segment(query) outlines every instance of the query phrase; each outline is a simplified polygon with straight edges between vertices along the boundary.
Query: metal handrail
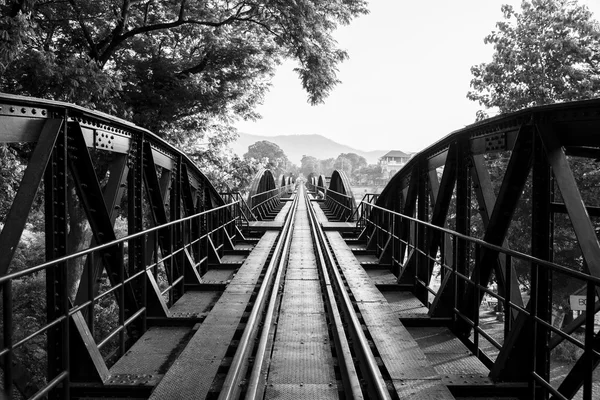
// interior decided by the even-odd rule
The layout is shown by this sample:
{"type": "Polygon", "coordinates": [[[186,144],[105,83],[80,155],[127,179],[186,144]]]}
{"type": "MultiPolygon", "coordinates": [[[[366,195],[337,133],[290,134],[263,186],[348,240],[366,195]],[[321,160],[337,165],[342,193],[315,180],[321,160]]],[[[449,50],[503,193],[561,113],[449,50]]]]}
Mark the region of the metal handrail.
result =
{"type": "MultiPolygon", "coordinates": [[[[3,292],[3,321],[4,340],[0,350],[0,358],[3,358],[5,381],[11,378],[11,368],[10,364],[14,351],[37,337],[62,324],[68,323],[67,319],[79,312],[85,311],[89,312],[87,322],[93,321],[94,304],[111,294],[115,294],[118,304],[120,317],[117,326],[97,342],[96,346],[100,349],[113,339],[120,337],[119,349],[122,355],[124,351],[124,333],[128,326],[141,318],[145,321],[147,316],[146,299],[140,299],[139,309],[129,310],[130,315],[124,316],[125,293],[124,288],[139,279],[144,279],[145,274],[154,270],[159,264],[183,255],[184,250],[200,244],[202,240],[223,229],[228,229],[235,221],[226,217],[238,218],[233,210],[240,204],[236,201],[186,217],[160,225],[102,244],[19,271],[13,272],[0,277],[0,286],[3,292]],[[12,286],[14,281],[53,268],[68,268],[71,261],[89,256],[87,268],[94,264],[94,259],[100,254],[104,254],[106,250],[117,255],[121,261],[119,276],[109,289],[97,294],[80,304],[69,304],[64,313],[52,320],[44,323],[35,331],[17,341],[12,342],[12,286]],[[173,229],[189,231],[187,236],[181,234],[181,248],[164,249],[161,257],[155,252],[154,262],[151,261],[141,269],[129,276],[125,275],[124,250],[125,243],[141,239],[148,239],[151,235],[155,235],[155,243],[160,233],[170,235],[173,229]],[[197,237],[192,237],[193,221],[216,217],[218,225],[202,233],[197,237]]],[[[51,386],[70,378],[71,372],[65,368],[33,397],[41,396],[51,390],[51,386]]],[[[183,269],[179,278],[173,280],[161,293],[171,295],[176,285],[183,284],[183,269]]],[[[93,274],[88,274],[89,280],[93,274]]],[[[87,284],[93,286],[90,280],[87,284]]],[[[171,277],[173,272],[171,267],[171,277]]]]}
{"type": "MultiPolygon", "coordinates": [[[[457,279],[475,288],[474,296],[482,297],[484,293],[493,297],[504,305],[505,310],[513,310],[525,316],[538,326],[557,336],[555,342],[566,340],[580,348],[591,357],[600,357],[600,352],[594,349],[593,342],[595,335],[593,329],[596,304],[595,298],[600,289],[600,278],[571,268],[510,249],[501,247],[415,218],[372,204],[363,202],[364,206],[370,209],[369,218],[362,216],[364,226],[371,225],[376,232],[372,232],[372,236],[379,232],[406,247],[406,252],[413,251],[431,262],[436,263],[443,269],[457,279]],[[551,270],[585,282],[587,291],[586,300],[586,321],[585,341],[581,342],[537,315],[536,307],[526,307],[516,304],[511,300],[510,287],[507,288],[507,293],[503,296],[490,290],[479,282],[477,276],[472,278],[457,271],[455,265],[449,265],[443,261],[427,253],[426,249],[419,249],[417,244],[402,239],[391,230],[378,224],[377,218],[383,218],[383,214],[387,214],[386,225],[409,224],[409,230],[413,229],[417,230],[422,229],[437,231],[455,238],[454,242],[455,250],[459,240],[469,243],[475,247],[475,259],[478,260],[483,248],[506,255],[507,280],[510,273],[512,259],[522,260],[530,264],[533,271],[543,267],[551,270]]],[[[467,339],[474,345],[471,349],[474,354],[480,357],[489,368],[493,362],[479,348],[478,344],[480,335],[496,348],[501,349],[503,345],[499,343],[479,326],[478,313],[473,320],[459,310],[456,305],[451,309],[457,320],[461,320],[473,330],[473,340],[467,339]]],[[[437,295],[436,291],[426,282],[419,280],[417,271],[415,285],[420,285],[433,295],[437,295]]],[[[532,378],[545,387],[551,384],[540,376],[532,372],[532,378]]],[[[511,321],[505,317],[504,337],[508,334],[511,321]]],[[[585,385],[590,386],[592,370],[586,372],[585,385]]],[[[537,295],[537,285],[535,285],[530,299],[535,299],[537,295]]],[[[588,397],[583,397],[591,400],[591,389],[587,389],[588,397]]],[[[392,262],[397,262],[402,265],[392,254],[392,262]]],[[[558,391],[552,390],[553,395],[557,395],[558,391]]]]}
{"type": "MultiPolygon", "coordinates": [[[[575,278],[583,280],[589,280],[596,285],[600,285],[600,277],[595,277],[591,275],[580,272],[561,265],[540,259],[533,256],[486,242],[480,239],[474,238],[446,228],[431,224],[430,222],[421,221],[416,218],[409,216],[369,203],[365,203],[370,207],[422,225],[451,235],[458,238],[490,249],[502,253],[540,265],[556,269],[560,272],[570,275],[575,278]]],[[[365,223],[371,223],[368,219],[365,223]]],[[[395,236],[394,238],[400,239],[395,236]]]]}
{"type": "Polygon", "coordinates": [[[376,193],[365,193],[358,206],[353,213],[347,220],[354,220],[355,216],[356,218],[359,222],[364,213],[362,212],[363,208],[363,203],[367,204],[372,205],[376,202],[380,194],[376,193]]]}

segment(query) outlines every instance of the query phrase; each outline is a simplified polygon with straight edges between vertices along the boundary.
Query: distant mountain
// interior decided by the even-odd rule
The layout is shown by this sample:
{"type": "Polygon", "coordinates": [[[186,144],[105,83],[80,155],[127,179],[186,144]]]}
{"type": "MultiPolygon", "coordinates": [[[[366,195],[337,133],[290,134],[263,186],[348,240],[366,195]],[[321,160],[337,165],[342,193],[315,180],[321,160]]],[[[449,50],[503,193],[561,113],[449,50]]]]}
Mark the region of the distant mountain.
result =
{"type": "Polygon", "coordinates": [[[299,166],[303,155],[312,156],[318,159],[336,158],[342,153],[354,153],[364,157],[369,164],[376,164],[379,158],[392,149],[385,150],[365,151],[360,150],[338,143],[323,136],[315,134],[305,135],[289,135],[267,136],[240,133],[238,140],[231,145],[233,151],[240,156],[248,151],[248,147],[258,141],[265,140],[277,144],[284,152],[287,155],[288,159],[299,166]]]}

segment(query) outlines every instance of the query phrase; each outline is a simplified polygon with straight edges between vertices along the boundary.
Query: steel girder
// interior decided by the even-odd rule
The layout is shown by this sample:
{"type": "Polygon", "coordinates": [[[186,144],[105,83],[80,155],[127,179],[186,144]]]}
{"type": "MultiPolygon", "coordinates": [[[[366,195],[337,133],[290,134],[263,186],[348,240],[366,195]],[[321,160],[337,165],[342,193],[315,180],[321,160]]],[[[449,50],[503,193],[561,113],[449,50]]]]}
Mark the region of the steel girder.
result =
{"type": "MultiPolygon", "coordinates": [[[[352,192],[351,184],[349,179],[343,170],[334,170],[330,180],[326,195],[326,206],[332,209],[337,209],[336,218],[343,221],[351,220],[355,214],[357,206],[356,205],[356,201],[352,192]]],[[[318,181],[322,183],[325,182],[324,177],[320,176],[318,181]]]]}
{"type": "MultiPolygon", "coordinates": [[[[39,188],[43,180],[45,225],[46,259],[50,260],[70,254],[69,224],[75,216],[68,214],[68,203],[77,199],[93,238],[82,247],[107,244],[116,238],[115,221],[121,214],[128,219],[128,235],[142,232],[149,227],[224,205],[224,201],[209,181],[190,158],[151,132],[126,121],[71,104],[12,95],[0,94],[0,144],[32,143],[33,149],[11,207],[0,235],[0,278],[12,272],[11,265],[39,188]],[[106,168],[98,168],[98,157],[110,159],[106,168]],[[69,191],[70,184],[75,188],[75,198],[69,191]]],[[[63,381],[50,396],[60,398],[68,397],[69,381],[102,382],[109,373],[94,339],[93,305],[81,307],[69,317],[65,318],[73,307],[87,302],[98,294],[98,281],[105,269],[111,286],[121,285],[114,293],[120,306],[119,317],[121,322],[135,315],[145,306],[146,310],[139,319],[127,326],[128,345],[146,330],[146,316],[169,317],[169,306],[162,298],[152,271],[143,272],[158,250],[164,256],[170,254],[188,232],[181,230],[130,240],[129,249],[109,247],[83,261],[84,268],[74,293],[68,293],[70,260],[46,270],[47,320],[65,319],[48,330],[48,382],[55,378],[63,381]],[[144,278],[122,285],[125,279],[141,271],[144,278]],[[124,263],[124,251],[127,252],[128,268],[118,269],[124,263]]],[[[197,267],[203,254],[180,252],[182,256],[174,258],[173,280],[186,269],[186,282],[198,283],[201,278],[197,267]]],[[[194,225],[191,234],[206,233],[206,226],[194,225]]],[[[212,237],[214,246],[220,247],[226,235],[212,237]]],[[[183,292],[183,282],[175,291],[175,299],[183,292]]],[[[11,377],[8,370],[4,379],[18,381],[18,376],[11,377]]],[[[9,336],[2,346],[11,345],[9,336]]]]}
{"type": "MultiPolygon", "coordinates": [[[[585,204],[567,156],[586,157],[592,164],[600,158],[600,99],[532,108],[482,121],[450,134],[416,155],[392,179],[379,196],[376,205],[468,236],[472,236],[508,250],[507,233],[514,223],[512,217],[518,206],[529,206],[531,231],[530,255],[551,263],[556,250],[553,237],[555,213],[568,215],[584,259],[583,270],[593,277],[600,277],[600,245],[598,241],[598,222],[591,219],[600,215],[597,204],[585,204]],[[490,173],[491,160],[498,152],[510,153],[510,159],[504,171],[490,173]],[[476,216],[484,230],[475,233],[471,226],[476,216]],[[562,202],[555,202],[554,190],[559,190],[562,202]],[[530,202],[524,205],[524,190],[530,202]]],[[[374,211],[369,218],[376,224],[384,224],[387,232],[399,232],[400,244],[395,246],[392,266],[402,283],[421,281],[428,284],[435,258],[446,260],[444,264],[485,287],[496,281],[500,293],[511,306],[507,311],[504,344],[494,362],[483,357],[491,369],[491,378],[500,381],[531,381],[531,371],[547,381],[550,362],[550,350],[562,339],[540,323],[534,328],[529,317],[514,306],[521,307],[551,325],[552,311],[552,271],[530,262],[532,296],[527,304],[523,301],[515,267],[504,253],[473,245],[464,240],[448,238],[430,228],[425,236],[408,224],[398,227],[398,221],[379,219],[374,211]],[[421,247],[421,256],[415,257],[404,243],[414,243],[421,247]]],[[[466,341],[471,341],[472,325],[466,321],[476,322],[484,292],[463,281],[450,279],[442,275],[440,288],[430,307],[430,315],[439,317],[452,317],[454,307],[462,315],[453,326],[454,331],[466,341]]],[[[586,351],[572,369],[560,387],[560,392],[570,398],[582,386],[585,368],[595,367],[600,360],[586,351]]],[[[387,250],[391,246],[386,235],[370,235],[370,248],[387,250]]],[[[568,334],[584,323],[586,318],[582,316],[562,330],[568,334]]],[[[415,293],[427,304],[426,293],[415,285],[415,293]]],[[[597,334],[588,340],[595,349],[598,345],[597,334]]],[[[547,396],[538,386],[536,396],[547,396]]]]}
{"type": "Polygon", "coordinates": [[[277,185],[273,174],[270,170],[263,168],[257,172],[250,187],[247,204],[255,215],[261,220],[273,218],[273,213],[280,205],[280,199],[282,192],[283,194],[284,187],[277,185]]]}

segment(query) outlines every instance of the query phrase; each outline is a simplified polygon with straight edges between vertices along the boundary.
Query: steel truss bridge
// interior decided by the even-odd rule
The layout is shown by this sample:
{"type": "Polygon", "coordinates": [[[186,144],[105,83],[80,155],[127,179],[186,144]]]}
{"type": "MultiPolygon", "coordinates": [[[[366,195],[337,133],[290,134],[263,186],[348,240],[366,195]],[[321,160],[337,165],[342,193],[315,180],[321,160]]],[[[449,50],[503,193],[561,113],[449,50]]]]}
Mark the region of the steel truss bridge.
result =
{"type": "Polygon", "coordinates": [[[259,170],[248,195],[218,192],[188,156],[150,132],[128,122],[70,104],[0,94],[1,183],[0,284],[2,303],[0,357],[4,394],[11,398],[266,399],[288,398],[491,399],[600,399],[600,327],[594,319],[600,308],[599,182],[600,168],[600,100],[560,104],[529,109],[483,121],[454,132],[415,155],[379,194],[367,194],[357,203],[345,172],[335,171],[330,178],[311,175],[304,181],[259,170]],[[581,304],[576,315],[566,306],[573,297],[581,304]]]}

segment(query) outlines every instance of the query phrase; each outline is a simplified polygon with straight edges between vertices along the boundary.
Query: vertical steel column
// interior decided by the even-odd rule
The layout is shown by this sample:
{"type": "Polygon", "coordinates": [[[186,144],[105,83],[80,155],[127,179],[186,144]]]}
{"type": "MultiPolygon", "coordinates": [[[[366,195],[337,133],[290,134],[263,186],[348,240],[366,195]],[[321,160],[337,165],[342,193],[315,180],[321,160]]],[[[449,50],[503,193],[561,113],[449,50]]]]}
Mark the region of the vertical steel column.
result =
{"type": "MultiPolygon", "coordinates": [[[[62,132],[58,137],[45,173],[44,181],[45,207],[45,234],[46,260],[52,260],[64,256],[68,253],[67,244],[68,229],[67,216],[68,189],[67,178],[67,125],[64,123],[62,132]]],[[[69,320],[68,316],[69,304],[67,289],[67,263],[61,263],[46,269],[46,295],[47,321],[53,321],[61,317],[67,316],[62,323],[48,330],[47,337],[48,381],[52,380],[64,371],[69,371],[69,320]]],[[[62,383],[50,393],[49,398],[56,399],[69,398],[69,376],[62,383]]],[[[67,119],[66,113],[63,119],[67,119]]]]}
{"type": "MultiPolygon", "coordinates": [[[[534,153],[532,176],[532,234],[531,241],[532,256],[543,260],[552,261],[552,249],[553,237],[551,227],[553,216],[550,207],[552,189],[551,170],[538,132],[533,139],[534,153]]],[[[531,276],[532,291],[536,296],[531,298],[532,303],[531,307],[532,313],[550,324],[552,313],[552,271],[544,267],[532,265],[531,276]]],[[[532,370],[545,380],[550,382],[550,350],[549,345],[550,331],[542,325],[535,323],[532,318],[533,357],[531,357],[533,363],[532,370]]],[[[533,390],[534,398],[543,399],[548,395],[542,387],[537,391],[534,384],[533,390]]]]}
{"type": "MultiPolygon", "coordinates": [[[[418,224],[417,227],[417,249],[419,250],[416,254],[416,272],[417,284],[415,287],[415,295],[424,305],[428,306],[428,297],[429,293],[425,287],[418,283],[419,279],[423,284],[428,285],[430,275],[429,270],[430,264],[427,257],[427,228],[423,225],[418,224]]],[[[428,177],[426,160],[421,160],[416,173],[418,174],[418,192],[417,215],[417,220],[425,222],[429,222],[429,212],[428,177]]]]}
{"type": "MultiPolygon", "coordinates": [[[[471,163],[469,155],[469,142],[466,140],[458,143],[457,148],[457,172],[456,195],[456,223],[455,230],[459,233],[470,236],[471,198],[471,175],[470,173],[471,163]]],[[[459,241],[455,245],[455,269],[458,273],[468,276],[468,269],[470,254],[470,249],[467,242],[454,238],[459,241]]],[[[456,280],[456,288],[455,292],[457,297],[455,301],[460,311],[464,304],[464,296],[466,289],[464,281],[460,278],[456,280]]]]}
{"type": "MultiPolygon", "coordinates": [[[[127,177],[128,185],[127,195],[128,197],[128,234],[130,235],[144,230],[143,222],[143,137],[140,133],[132,133],[129,155],[129,173],[127,177]]],[[[142,237],[131,240],[128,244],[128,264],[129,276],[145,268],[144,242],[145,238],[142,237]]],[[[145,275],[137,281],[131,283],[135,297],[140,302],[142,307],[147,306],[147,300],[144,295],[145,275]]],[[[136,338],[140,337],[143,333],[147,313],[144,313],[141,323],[135,322],[129,332],[136,338]]],[[[126,319],[137,310],[124,309],[126,319]]],[[[122,299],[120,306],[127,307],[122,299]]]]}
{"type": "MultiPolygon", "coordinates": [[[[182,158],[179,156],[174,167],[176,170],[172,177],[170,200],[170,221],[175,221],[182,218],[182,158]]],[[[182,224],[171,225],[171,254],[182,247],[183,239],[182,224]]],[[[184,269],[181,257],[176,257],[172,256],[171,260],[172,272],[172,283],[180,277],[184,269]]],[[[183,280],[172,289],[172,300],[174,304],[183,294],[183,288],[184,282],[183,280]]]]}

